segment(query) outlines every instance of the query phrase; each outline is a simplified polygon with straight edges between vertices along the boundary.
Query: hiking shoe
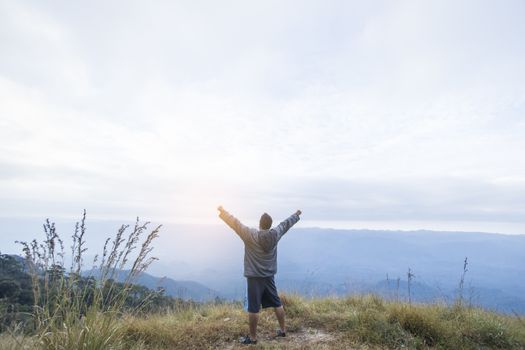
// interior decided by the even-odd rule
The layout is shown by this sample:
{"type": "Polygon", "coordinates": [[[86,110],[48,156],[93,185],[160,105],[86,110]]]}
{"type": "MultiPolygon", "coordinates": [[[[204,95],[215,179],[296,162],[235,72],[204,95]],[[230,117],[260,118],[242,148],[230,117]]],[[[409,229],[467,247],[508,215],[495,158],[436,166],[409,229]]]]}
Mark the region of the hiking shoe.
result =
{"type": "Polygon", "coordinates": [[[281,331],[283,330],[278,329],[276,332],[275,338],[276,336],[276,338],[281,337],[286,337],[286,332],[281,331]]]}
{"type": "Polygon", "coordinates": [[[257,340],[253,340],[249,337],[251,336],[243,336],[245,337],[241,337],[240,342],[242,344],[248,345],[251,344],[257,344],[257,340]]]}

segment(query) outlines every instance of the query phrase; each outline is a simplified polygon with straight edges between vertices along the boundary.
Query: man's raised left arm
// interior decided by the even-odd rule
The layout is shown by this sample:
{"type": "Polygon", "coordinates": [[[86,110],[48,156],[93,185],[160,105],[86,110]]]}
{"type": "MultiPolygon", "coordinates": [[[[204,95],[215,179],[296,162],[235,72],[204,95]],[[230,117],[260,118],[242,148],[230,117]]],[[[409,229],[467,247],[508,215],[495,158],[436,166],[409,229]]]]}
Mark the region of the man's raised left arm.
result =
{"type": "Polygon", "coordinates": [[[278,225],[275,229],[275,230],[277,234],[277,238],[278,240],[296,223],[300,220],[300,215],[303,213],[299,210],[297,210],[297,211],[285,220],[278,225]]]}

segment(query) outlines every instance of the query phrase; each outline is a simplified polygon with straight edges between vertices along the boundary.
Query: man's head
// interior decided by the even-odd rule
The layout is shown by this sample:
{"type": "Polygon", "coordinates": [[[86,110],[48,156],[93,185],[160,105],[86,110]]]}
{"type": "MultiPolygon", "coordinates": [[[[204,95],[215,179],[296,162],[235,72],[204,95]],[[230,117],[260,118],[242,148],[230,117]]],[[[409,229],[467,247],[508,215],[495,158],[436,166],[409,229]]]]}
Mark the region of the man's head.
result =
{"type": "Polygon", "coordinates": [[[266,213],[263,213],[260,219],[260,226],[259,224],[260,229],[265,230],[266,230],[270,229],[272,224],[272,220],[271,216],[266,213]]]}

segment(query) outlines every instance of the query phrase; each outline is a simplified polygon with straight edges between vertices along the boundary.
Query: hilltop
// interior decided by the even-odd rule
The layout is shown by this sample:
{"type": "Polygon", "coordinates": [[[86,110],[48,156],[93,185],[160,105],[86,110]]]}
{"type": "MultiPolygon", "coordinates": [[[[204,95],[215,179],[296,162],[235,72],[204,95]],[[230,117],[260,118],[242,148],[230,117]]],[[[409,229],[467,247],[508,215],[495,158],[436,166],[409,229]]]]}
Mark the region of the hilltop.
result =
{"type": "MultiPolygon", "coordinates": [[[[68,334],[56,334],[52,337],[57,343],[49,342],[45,348],[50,349],[57,345],[64,349],[77,349],[80,339],[88,339],[115,349],[239,349],[243,348],[264,349],[396,349],[400,348],[417,349],[434,348],[457,349],[523,349],[525,345],[525,320],[473,308],[432,304],[409,305],[405,303],[387,301],[374,295],[359,295],[343,298],[305,299],[297,296],[283,295],[283,300],[287,312],[288,338],[276,340],[272,339],[276,323],[271,310],[263,311],[260,318],[259,344],[248,347],[239,345],[237,339],[247,331],[246,315],[240,304],[200,304],[149,316],[125,316],[117,320],[110,333],[105,328],[104,317],[96,317],[98,321],[83,329],[70,329],[68,334]]],[[[1,349],[38,348],[36,339],[27,337],[14,339],[5,334],[0,337],[1,349]]]]}
{"type": "MultiPolygon", "coordinates": [[[[341,349],[420,348],[475,349],[483,348],[508,349],[523,349],[525,345],[525,325],[523,320],[473,308],[455,307],[433,304],[410,305],[398,302],[390,302],[373,295],[360,295],[344,298],[331,298],[307,299],[290,295],[282,297],[288,316],[288,338],[276,340],[272,338],[277,323],[271,310],[262,312],[260,320],[259,342],[257,349],[341,349]]],[[[237,344],[237,338],[247,330],[246,315],[240,305],[211,305],[174,314],[151,317],[147,319],[132,318],[125,321],[126,335],[150,348],[190,349],[211,348],[225,349],[246,348],[237,344]]]]}

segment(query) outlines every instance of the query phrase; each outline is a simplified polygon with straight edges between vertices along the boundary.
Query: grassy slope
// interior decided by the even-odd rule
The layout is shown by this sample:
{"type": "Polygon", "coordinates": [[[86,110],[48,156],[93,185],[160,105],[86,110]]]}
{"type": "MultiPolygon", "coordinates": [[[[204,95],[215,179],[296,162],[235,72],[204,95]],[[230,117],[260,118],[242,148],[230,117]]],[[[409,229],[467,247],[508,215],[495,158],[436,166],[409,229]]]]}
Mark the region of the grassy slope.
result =
{"type": "MultiPolygon", "coordinates": [[[[257,348],[323,348],[330,349],[353,348],[424,348],[429,346],[453,349],[477,349],[481,347],[508,349],[512,348],[521,349],[525,348],[525,325],[520,320],[476,309],[454,308],[436,305],[417,305],[411,306],[401,303],[387,302],[374,296],[356,296],[343,299],[326,299],[307,300],[294,296],[283,296],[288,318],[289,339],[271,340],[277,322],[272,312],[266,310],[261,314],[260,325],[260,344],[257,348]]],[[[155,348],[178,348],[182,349],[215,348],[237,348],[236,341],[238,337],[247,331],[247,317],[240,307],[225,305],[218,305],[161,316],[156,316],[145,319],[129,318],[125,325],[127,337],[131,338],[155,348]]]]}
{"type": "MultiPolygon", "coordinates": [[[[387,302],[375,296],[356,296],[338,299],[331,298],[308,300],[295,296],[283,296],[287,315],[289,338],[276,340],[271,339],[277,324],[272,311],[261,312],[259,328],[259,344],[250,348],[267,349],[359,349],[402,348],[416,349],[428,347],[450,349],[525,349],[525,325],[523,320],[476,309],[430,305],[409,305],[397,302],[387,302]]],[[[211,348],[228,349],[247,348],[237,344],[237,339],[247,332],[247,317],[241,307],[236,305],[206,305],[162,315],[153,315],[146,318],[128,317],[117,321],[119,330],[111,342],[113,348],[134,349],[202,349],[211,348]]],[[[5,334],[0,340],[0,349],[18,348],[5,334]]],[[[30,347],[31,338],[20,339],[30,347]]]]}

